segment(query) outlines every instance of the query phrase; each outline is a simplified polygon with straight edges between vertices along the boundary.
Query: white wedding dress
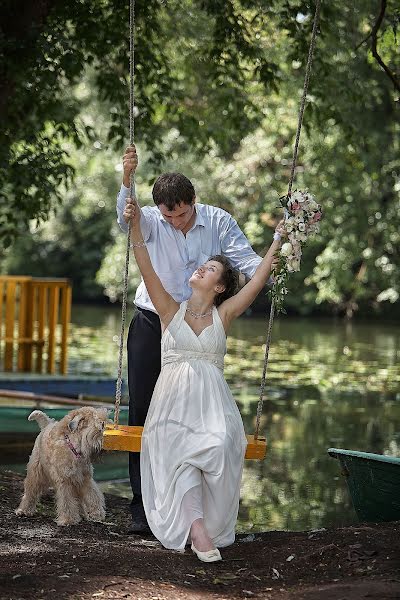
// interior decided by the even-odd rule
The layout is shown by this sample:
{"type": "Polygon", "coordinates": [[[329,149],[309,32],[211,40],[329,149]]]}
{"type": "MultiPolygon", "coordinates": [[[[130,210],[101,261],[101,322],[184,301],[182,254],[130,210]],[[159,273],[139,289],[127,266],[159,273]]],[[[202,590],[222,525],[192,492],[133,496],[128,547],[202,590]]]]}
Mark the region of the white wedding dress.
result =
{"type": "Polygon", "coordinates": [[[213,323],[197,336],[184,318],[187,302],[183,302],[164,333],[161,340],[162,360],[161,372],[155,387],[142,436],[141,461],[141,480],[143,503],[150,528],[159,541],[167,548],[183,550],[187,542],[192,522],[203,517],[206,528],[216,547],[223,547],[234,543],[243,463],[247,442],[240,414],[223,375],[224,356],[226,352],[226,336],[217,308],[212,309],[213,323]]]}

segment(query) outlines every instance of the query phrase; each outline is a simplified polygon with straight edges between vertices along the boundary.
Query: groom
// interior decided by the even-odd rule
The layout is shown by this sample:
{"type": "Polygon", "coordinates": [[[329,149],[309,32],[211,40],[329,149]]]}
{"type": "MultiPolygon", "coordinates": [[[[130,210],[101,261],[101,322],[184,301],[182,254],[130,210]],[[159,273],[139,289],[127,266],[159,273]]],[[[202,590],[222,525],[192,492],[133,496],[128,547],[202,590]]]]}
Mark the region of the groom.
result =
{"type": "MultiPolygon", "coordinates": [[[[252,249],[247,239],[233,218],[225,211],[217,207],[196,203],[195,190],[190,180],[180,173],[164,173],[158,177],[153,187],[152,194],[155,206],[142,206],[141,230],[154,268],[166,290],[180,303],[188,299],[192,293],[188,281],[193,272],[213,255],[222,254],[227,258],[233,267],[251,279],[261,259],[252,249]]],[[[135,303],[137,312],[130,325],[127,339],[129,403],[129,424],[143,427],[154,388],[161,369],[161,328],[158,316],[142,281],[136,290],[135,303]]],[[[131,505],[132,523],[130,533],[145,533],[150,531],[146,520],[141,496],[140,463],[140,453],[129,453],[129,469],[133,498],[131,505]]],[[[135,172],[138,162],[135,146],[127,148],[123,160],[123,181],[117,200],[118,222],[122,230],[126,232],[133,207],[129,198],[130,174],[135,172]]]]}

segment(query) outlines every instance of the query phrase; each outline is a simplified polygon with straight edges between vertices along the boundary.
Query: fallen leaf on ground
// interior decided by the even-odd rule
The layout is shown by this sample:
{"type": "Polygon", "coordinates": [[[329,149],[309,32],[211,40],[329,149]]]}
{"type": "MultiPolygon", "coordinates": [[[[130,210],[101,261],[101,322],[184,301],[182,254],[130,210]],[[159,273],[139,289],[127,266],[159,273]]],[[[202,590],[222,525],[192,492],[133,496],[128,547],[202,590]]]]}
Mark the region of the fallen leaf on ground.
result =
{"type": "Polygon", "coordinates": [[[277,579],[281,578],[281,575],[277,569],[273,568],[272,569],[272,579],[277,579]]]}

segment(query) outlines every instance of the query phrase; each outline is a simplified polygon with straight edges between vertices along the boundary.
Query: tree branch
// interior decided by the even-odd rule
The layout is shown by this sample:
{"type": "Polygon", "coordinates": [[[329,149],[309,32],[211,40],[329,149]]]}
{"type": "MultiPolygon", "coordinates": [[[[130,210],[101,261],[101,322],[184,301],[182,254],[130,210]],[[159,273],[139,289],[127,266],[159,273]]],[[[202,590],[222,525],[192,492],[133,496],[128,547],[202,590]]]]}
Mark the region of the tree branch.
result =
{"type": "Polygon", "coordinates": [[[380,12],[379,13],[370,33],[368,35],[356,48],[356,50],[370,38],[371,38],[371,52],[373,56],[392,82],[395,88],[400,92],[400,82],[395,75],[384,62],[379,54],[377,49],[377,45],[378,39],[377,40],[378,33],[384,18],[387,6],[387,0],[381,0],[380,12]]]}

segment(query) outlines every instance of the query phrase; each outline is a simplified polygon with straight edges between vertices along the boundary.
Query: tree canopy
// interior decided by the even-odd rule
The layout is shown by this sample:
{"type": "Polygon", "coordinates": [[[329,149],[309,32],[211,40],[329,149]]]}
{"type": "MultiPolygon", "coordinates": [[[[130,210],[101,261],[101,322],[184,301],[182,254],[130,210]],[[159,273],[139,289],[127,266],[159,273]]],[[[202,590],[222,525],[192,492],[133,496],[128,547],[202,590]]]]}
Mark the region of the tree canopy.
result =
{"type": "MultiPolygon", "coordinates": [[[[296,0],[274,0],[268,3],[249,0],[136,1],[136,138],[147,160],[142,172],[144,190],[160,168],[178,168],[195,179],[202,200],[218,204],[233,212],[259,251],[266,245],[269,235],[265,228],[276,214],[274,194],[285,193],[315,2],[296,0]]],[[[294,308],[305,311],[315,303],[351,314],[359,307],[376,308],[397,301],[399,286],[399,128],[398,109],[399,87],[397,29],[399,14],[395,1],[369,0],[351,5],[323,1],[319,32],[302,138],[296,186],[308,186],[325,208],[326,217],[321,237],[310,247],[301,275],[307,284],[294,308]]],[[[63,225],[55,226],[64,244],[56,244],[54,230],[37,241],[49,250],[49,238],[53,237],[53,252],[70,247],[71,271],[77,274],[79,265],[72,260],[73,249],[82,243],[75,220],[68,225],[67,215],[79,213],[86,183],[80,183],[84,155],[90,160],[96,143],[107,161],[126,144],[128,128],[128,0],[4,1],[1,10],[0,61],[0,113],[3,125],[0,148],[0,233],[5,245],[26,232],[32,219],[47,219],[52,207],[62,204],[63,225]],[[79,91],[83,84],[91,90],[89,96],[79,91]]],[[[114,219],[113,198],[105,200],[108,210],[94,221],[89,237],[96,245],[96,221],[99,225],[99,248],[88,268],[94,278],[102,261],[99,284],[117,295],[119,283],[109,284],[105,247],[122,238],[109,228],[114,219]]],[[[7,259],[8,269],[18,270],[18,246],[34,243],[26,240],[17,241],[7,259]]],[[[116,176],[111,172],[103,187],[110,193],[116,176]]],[[[293,288],[297,290],[301,279],[293,277],[293,288]]]]}

